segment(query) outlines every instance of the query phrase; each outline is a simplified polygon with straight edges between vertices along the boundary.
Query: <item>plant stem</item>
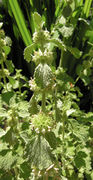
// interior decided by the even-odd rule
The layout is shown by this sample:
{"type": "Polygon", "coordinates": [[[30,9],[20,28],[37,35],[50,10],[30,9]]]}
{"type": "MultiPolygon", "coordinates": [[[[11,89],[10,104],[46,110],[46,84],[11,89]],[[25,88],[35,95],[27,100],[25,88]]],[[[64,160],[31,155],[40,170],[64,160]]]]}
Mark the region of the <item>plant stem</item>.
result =
{"type": "Polygon", "coordinates": [[[43,90],[42,95],[42,111],[45,112],[46,101],[45,100],[45,92],[43,90]]]}
{"type": "Polygon", "coordinates": [[[53,95],[54,95],[55,108],[55,120],[57,123],[57,97],[56,99],[57,95],[57,88],[55,86],[55,91],[53,95]]]}
{"type": "Polygon", "coordinates": [[[64,50],[61,50],[61,55],[59,65],[59,67],[62,67],[63,63],[63,60],[64,50]]]}
{"type": "Polygon", "coordinates": [[[6,79],[4,71],[4,65],[2,61],[1,66],[3,74],[4,85],[5,84],[6,86],[7,82],[6,84],[6,79]]]}
{"type": "Polygon", "coordinates": [[[64,161],[65,157],[65,147],[64,149],[65,143],[65,124],[66,116],[66,112],[63,113],[63,119],[62,117],[63,121],[63,126],[62,131],[63,129],[62,133],[62,137],[63,145],[62,149],[63,157],[63,167],[65,171],[65,159],[64,161]]]}
{"type": "Polygon", "coordinates": [[[19,92],[21,96],[21,87],[20,82],[20,78],[18,76],[19,86],[19,92]]]}

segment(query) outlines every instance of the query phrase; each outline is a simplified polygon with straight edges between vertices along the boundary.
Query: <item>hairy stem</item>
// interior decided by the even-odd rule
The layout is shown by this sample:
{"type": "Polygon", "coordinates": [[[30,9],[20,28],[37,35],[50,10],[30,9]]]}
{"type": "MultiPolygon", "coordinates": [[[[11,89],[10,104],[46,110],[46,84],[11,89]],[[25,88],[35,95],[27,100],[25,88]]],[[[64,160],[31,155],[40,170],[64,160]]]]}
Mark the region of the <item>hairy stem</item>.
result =
{"type": "Polygon", "coordinates": [[[62,131],[62,137],[63,145],[62,149],[63,157],[63,167],[65,171],[65,126],[66,116],[66,112],[63,113],[63,119],[62,117],[63,123],[63,124],[62,128],[63,126],[62,131]]]}
{"type": "Polygon", "coordinates": [[[6,79],[4,71],[4,65],[2,61],[1,66],[3,73],[3,77],[4,83],[6,86],[7,82],[6,84],[6,79]]]}
{"type": "Polygon", "coordinates": [[[61,55],[59,65],[59,67],[62,67],[63,63],[63,60],[64,50],[61,50],[61,55]]]}
{"type": "Polygon", "coordinates": [[[57,88],[55,88],[55,92],[53,93],[54,97],[55,109],[55,121],[57,121],[57,88]]]}
{"type": "Polygon", "coordinates": [[[45,112],[46,101],[45,100],[45,92],[43,90],[42,97],[42,111],[45,112]]]}

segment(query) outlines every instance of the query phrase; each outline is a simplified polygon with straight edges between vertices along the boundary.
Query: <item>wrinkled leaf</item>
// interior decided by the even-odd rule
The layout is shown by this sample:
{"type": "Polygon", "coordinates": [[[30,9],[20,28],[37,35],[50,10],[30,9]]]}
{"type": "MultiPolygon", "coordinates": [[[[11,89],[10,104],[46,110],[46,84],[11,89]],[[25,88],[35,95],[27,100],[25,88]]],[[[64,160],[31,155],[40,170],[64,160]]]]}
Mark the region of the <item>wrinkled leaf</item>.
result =
{"type": "Polygon", "coordinates": [[[64,26],[61,28],[59,28],[59,32],[61,33],[63,37],[68,38],[73,34],[74,28],[73,26],[69,26],[69,27],[64,26]]]}
{"type": "Polygon", "coordinates": [[[0,138],[4,135],[7,133],[2,129],[0,127],[0,138]]]}
{"type": "Polygon", "coordinates": [[[41,15],[40,17],[40,13],[39,15],[36,11],[33,16],[34,17],[34,21],[36,26],[36,28],[42,28],[44,23],[44,20],[43,22],[41,15]]]}
{"type": "Polygon", "coordinates": [[[14,66],[11,60],[7,60],[6,63],[6,65],[10,73],[13,73],[14,70],[14,66]]]}
{"type": "Polygon", "coordinates": [[[31,61],[32,57],[32,53],[36,46],[36,43],[35,45],[34,43],[30,45],[25,48],[24,53],[24,57],[29,63],[31,61]]]}
{"type": "Polygon", "coordinates": [[[34,75],[35,81],[37,85],[38,86],[43,89],[44,88],[49,87],[47,86],[51,85],[53,77],[53,74],[50,67],[46,64],[40,64],[36,67],[34,75]]]}
{"type": "Polygon", "coordinates": [[[8,55],[10,53],[11,49],[9,46],[4,46],[3,49],[4,50],[6,55],[8,55]]]}
{"type": "Polygon", "coordinates": [[[8,150],[4,150],[0,152],[0,169],[9,170],[11,168],[12,168],[16,161],[16,156],[12,154],[12,151],[8,150]]]}
{"type": "Polygon", "coordinates": [[[30,161],[31,165],[37,167],[41,170],[47,168],[51,165],[53,164],[54,157],[51,152],[51,148],[49,144],[43,136],[38,135],[38,136],[35,137],[30,143],[31,144],[28,144],[27,148],[27,152],[28,160],[30,161]]]}
{"type": "Polygon", "coordinates": [[[13,91],[9,91],[11,92],[6,92],[1,94],[2,100],[6,102],[8,105],[10,100],[13,96],[14,94],[14,92],[13,91]]]}

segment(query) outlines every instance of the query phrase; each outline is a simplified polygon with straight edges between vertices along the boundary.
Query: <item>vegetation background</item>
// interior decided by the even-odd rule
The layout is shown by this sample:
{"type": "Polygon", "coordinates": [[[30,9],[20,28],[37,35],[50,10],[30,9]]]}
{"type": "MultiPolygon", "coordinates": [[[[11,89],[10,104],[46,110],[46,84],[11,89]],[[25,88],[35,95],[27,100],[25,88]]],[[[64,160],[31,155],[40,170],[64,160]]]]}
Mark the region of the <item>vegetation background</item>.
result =
{"type": "Polygon", "coordinates": [[[73,179],[82,180],[84,179],[93,180],[93,100],[93,0],[83,0],[28,0],[24,1],[20,0],[1,0],[0,3],[0,79],[0,136],[1,140],[0,149],[0,180],[14,180],[47,179],[45,180],[52,179],[75,180],[73,179]],[[50,123],[52,118],[47,114],[45,119],[45,113],[41,116],[40,112],[44,112],[44,100],[39,92],[43,91],[43,85],[39,84],[40,79],[36,78],[36,69],[38,66],[34,60],[29,59],[29,53],[33,57],[35,56],[34,52],[43,52],[40,37],[38,42],[34,42],[34,34],[42,30],[46,32],[48,31],[50,38],[48,38],[44,45],[48,51],[50,50],[53,54],[54,59],[51,65],[47,66],[50,73],[49,67],[50,67],[54,76],[54,80],[57,85],[57,91],[52,89],[50,94],[47,95],[46,100],[46,111],[51,114],[55,120],[55,125],[50,123]],[[34,87],[32,81],[28,81],[34,77],[37,85],[35,90],[31,89],[30,85],[34,87]],[[48,162],[45,161],[43,155],[48,158],[48,162]],[[48,126],[50,126],[54,129],[49,131],[48,126]],[[42,147],[40,152],[39,144],[42,147]],[[32,44],[37,43],[36,47],[32,44]],[[38,123],[36,119],[41,120],[38,123]],[[37,86],[42,89],[38,90],[37,86]],[[44,150],[46,146],[47,152],[44,150]],[[52,147],[52,155],[50,152],[52,147]],[[38,91],[39,96],[36,95],[38,91]],[[39,129],[39,134],[37,129],[39,129]]]}

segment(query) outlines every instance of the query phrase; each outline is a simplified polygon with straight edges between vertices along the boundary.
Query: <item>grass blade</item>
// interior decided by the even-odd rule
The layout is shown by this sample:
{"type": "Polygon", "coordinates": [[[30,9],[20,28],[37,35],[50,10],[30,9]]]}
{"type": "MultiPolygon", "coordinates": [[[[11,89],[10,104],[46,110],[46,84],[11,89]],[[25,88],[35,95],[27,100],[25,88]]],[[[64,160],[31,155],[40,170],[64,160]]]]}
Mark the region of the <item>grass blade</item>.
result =
{"type": "Polygon", "coordinates": [[[27,28],[25,23],[25,19],[23,15],[19,5],[17,1],[18,0],[9,0],[9,3],[12,10],[14,16],[19,29],[22,36],[24,42],[26,46],[30,45],[32,42],[32,40],[29,32],[27,28]]]}
{"type": "Polygon", "coordinates": [[[89,12],[91,7],[92,1],[93,0],[86,0],[85,3],[84,8],[84,12],[87,18],[89,16],[89,12]]]}

